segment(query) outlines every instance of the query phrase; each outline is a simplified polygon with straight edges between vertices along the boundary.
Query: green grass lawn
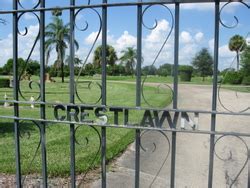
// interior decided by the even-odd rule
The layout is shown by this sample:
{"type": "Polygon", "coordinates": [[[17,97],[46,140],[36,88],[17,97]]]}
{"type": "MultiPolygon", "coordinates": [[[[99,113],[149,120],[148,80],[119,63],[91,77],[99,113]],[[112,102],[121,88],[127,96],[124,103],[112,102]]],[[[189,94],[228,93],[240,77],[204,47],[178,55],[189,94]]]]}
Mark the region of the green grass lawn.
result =
{"type": "Polygon", "coordinates": [[[236,85],[222,85],[223,90],[224,89],[227,89],[239,92],[245,92],[250,93],[250,86],[238,85],[234,86],[236,85]]]}
{"type": "MultiPolygon", "coordinates": [[[[48,171],[50,176],[69,176],[70,172],[70,129],[68,124],[54,124],[48,123],[46,127],[46,139],[48,171]]],[[[85,125],[77,127],[76,136],[77,143],[76,146],[76,169],[77,173],[83,173],[90,169],[92,163],[96,166],[100,165],[100,154],[99,150],[100,144],[98,133],[100,134],[100,127],[93,128],[85,125]]],[[[21,167],[23,174],[32,173],[41,173],[41,150],[39,147],[35,156],[36,151],[39,144],[40,136],[38,127],[32,121],[20,121],[20,127],[21,167]],[[30,164],[34,155],[35,155],[34,163],[30,164]]],[[[13,120],[0,118],[0,173],[7,173],[11,174],[15,173],[15,153],[13,120]]],[[[135,84],[115,83],[107,82],[107,105],[111,106],[135,106],[135,84]]],[[[134,141],[134,130],[118,128],[107,128],[107,160],[110,160],[126,149],[127,145],[134,141]]],[[[51,102],[69,103],[69,82],[61,83],[58,79],[56,83],[46,83],[46,101],[51,102]]],[[[145,97],[153,107],[166,107],[171,101],[171,92],[163,88],[157,88],[150,86],[145,86],[144,91],[145,97]]],[[[78,91],[82,101],[89,103],[95,103],[98,99],[100,95],[100,88],[94,83],[91,85],[90,90],[86,89],[86,84],[80,82],[78,85],[78,91]]],[[[39,118],[40,114],[39,107],[31,110],[30,105],[20,105],[20,117],[26,117],[39,118]]],[[[28,81],[21,81],[21,88],[24,96],[28,99],[32,96],[37,96],[39,92],[39,88],[34,84],[32,90],[28,89],[28,81]]],[[[129,114],[129,123],[139,123],[142,117],[142,111],[131,111],[129,114]]],[[[0,103],[0,115],[13,116],[13,107],[5,108],[0,103]]],[[[0,88],[0,96],[2,100],[5,93],[12,99],[12,88],[0,88]]],[[[54,119],[53,108],[47,104],[46,109],[46,115],[47,119],[54,119]]],[[[110,123],[113,123],[112,115],[108,113],[110,123]]],[[[76,97],[76,104],[82,103],[76,97]]],[[[142,99],[142,106],[148,106],[142,99]]],[[[123,116],[121,115],[118,120],[122,122],[123,116]]]]}

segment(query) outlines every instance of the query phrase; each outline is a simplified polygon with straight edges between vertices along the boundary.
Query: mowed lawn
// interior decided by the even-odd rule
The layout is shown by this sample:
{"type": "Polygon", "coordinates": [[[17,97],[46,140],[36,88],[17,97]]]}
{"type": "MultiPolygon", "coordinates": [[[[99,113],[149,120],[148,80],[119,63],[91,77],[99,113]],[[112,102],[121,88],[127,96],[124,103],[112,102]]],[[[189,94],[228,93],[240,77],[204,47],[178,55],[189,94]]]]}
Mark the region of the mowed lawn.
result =
{"type": "MultiPolygon", "coordinates": [[[[47,158],[48,172],[50,176],[69,176],[70,172],[70,127],[66,124],[56,124],[48,123],[46,126],[46,140],[47,158]]],[[[92,127],[85,125],[76,125],[76,152],[75,156],[76,160],[76,169],[77,173],[82,173],[100,164],[100,127],[92,127]]],[[[35,122],[29,121],[20,121],[20,133],[21,169],[23,174],[34,173],[41,173],[41,148],[39,148],[40,134],[35,122]]],[[[1,118],[0,121],[0,173],[4,173],[11,174],[15,173],[15,146],[13,120],[1,118]]],[[[107,106],[129,106],[135,107],[135,94],[136,88],[135,84],[130,83],[117,83],[107,82],[107,106]]],[[[107,128],[107,160],[111,160],[126,148],[128,144],[134,141],[135,131],[130,129],[116,128],[107,128]]],[[[159,87],[155,86],[144,86],[144,95],[150,105],[162,108],[171,103],[171,91],[167,89],[163,86],[159,87]]],[[[56,83],[46,83],[46,101],[53,103],[69,103],[70,98],[69,93],[69,82],[61,83],[58,79],[56,83]]],[[[100,87],[97,85],[98,81],[94,81],[88,88],[88,83],[81,80],[77,86],[79,96],[81,101],[76,97],[76,104],[84,103],[93,104],[98,101],[100,94],[100,87]]],[[[40,118],[40,110],[38,105],[32,110],[28,104],[20,104],[20,117],[40,118]]],[[[36,97],[39,93],[39,89],[34,83],[32,89],[29,89],[27,81],[21,81],[21,89],[24,97],[28,99],[32,96],[36,97]]],[[[131,111],[129,114],[129,123],[139,123],[142,118],[142,111],[131,111]]],[[[0,103],[0,115],[13,116],[13,107],[4,108],[0,103]]],[[[0,94],[1,100],[6,93],[11,101],[13,90],[10,88],[0,88],[0,94]]],[[[53,109],[53,105],[46,105],[46,119],[54,119],[53,109]]],[[[113,123],[113,115],[108,111],[109,123],[113,123]]],[[[142,98],[142,106],[147,107],[148,105],[142,98]]],[[[119,122],[123,122],[122,112],[119,118],[119,122]]],[[[94,114],[90,114],[90,119],[94,118],[94,114]]],[[[23,100],[21,96],[19,100],[23,100]]]]}

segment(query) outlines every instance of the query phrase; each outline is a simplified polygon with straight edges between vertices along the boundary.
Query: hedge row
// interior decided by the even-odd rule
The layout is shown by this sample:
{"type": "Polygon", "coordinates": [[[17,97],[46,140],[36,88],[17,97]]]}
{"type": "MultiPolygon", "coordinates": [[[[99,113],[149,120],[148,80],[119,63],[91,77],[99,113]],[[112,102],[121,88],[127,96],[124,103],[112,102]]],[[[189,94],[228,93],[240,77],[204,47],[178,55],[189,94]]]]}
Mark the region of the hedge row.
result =
{"type": "Polygon", "coordinates": [[[10,83],[10,82],[9,78],[0,78],[0,88],[2,88],[9,87],[10,83]]]}
{"type": "Polygon", "coordinates": [[[226,73],[223,79],[223,83],[226,84],[237,84],[250,85],[250,76],[245,76],[240,72],[232,71],[230,71],[226,73]]]}

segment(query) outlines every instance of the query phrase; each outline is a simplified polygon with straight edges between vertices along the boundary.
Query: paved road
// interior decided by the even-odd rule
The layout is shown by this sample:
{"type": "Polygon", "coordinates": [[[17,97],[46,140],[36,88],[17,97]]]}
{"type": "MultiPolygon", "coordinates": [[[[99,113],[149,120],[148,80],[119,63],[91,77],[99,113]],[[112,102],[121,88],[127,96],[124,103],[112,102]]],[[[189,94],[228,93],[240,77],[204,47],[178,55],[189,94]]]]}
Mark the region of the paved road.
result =
{"type": "MultiPolygon", "coordinates": [[[[177,136],[176,159],[176,188],[194,188],[207,187],[208,177],[209,155],[210,136],[202,134],[178,133],[177,136]]],[[[169,187],[170,179],[171,154],[166,156],[171,149],[171,145],[169,149],[167,137],[171,141],[171,132],[164,135],[160,132],[152,131],[144,134],[141,141],[143,146],[146,151],[141,150],[141,160],[140,187],[169,187]]],[[[220,138],[216,146],[216,150],[218,157],[215,156],[214,164],[213,187],[228,187],[232,183],[247,159],[247,150],[241,139],[231,136],[220,138]]],[[[109,188],[125,187],[134,187],[134,163],[135,155],[134,144],[132,144],[120,158],[114,164],[111,171],[107,174],[107,184],[109,188]]],[[[186,109],[211,110],[212,104],[212,90],[211,86],[180,85],[179,90],[178,104],[179,108],[186,109]]],[[[218,111],[225,111],[223,106],[230,110],[240,111],[246,109],[250,106],[250,93],[237,93],[227,90],[221,90],[219,94],[223,107],[218,101],[218,111]]],[[[250,134],[250,116],[218,115],[216,121],[216,131],[234,131],[248,133],[250,134]]],[[[200,114],[198,130],[210,130],[211,119],[211,115],[207,114],[200,114]]],[[[245,167],[234,185],[237,187],[247,187],[247,166],[245,167]]],[[[101,181],[99,180],[90,185],[90,187],[100,187],[101,181]]],[[[250,139],[244,137],[246,144],[250,145],[250,139]]],[[[192,129],[186,125],[186,129],[192,129]]],[[[250,109],[246,112],[250,113],[250,109]]],[[[217,140],[220,137],[216,136],[217,140]]]]}

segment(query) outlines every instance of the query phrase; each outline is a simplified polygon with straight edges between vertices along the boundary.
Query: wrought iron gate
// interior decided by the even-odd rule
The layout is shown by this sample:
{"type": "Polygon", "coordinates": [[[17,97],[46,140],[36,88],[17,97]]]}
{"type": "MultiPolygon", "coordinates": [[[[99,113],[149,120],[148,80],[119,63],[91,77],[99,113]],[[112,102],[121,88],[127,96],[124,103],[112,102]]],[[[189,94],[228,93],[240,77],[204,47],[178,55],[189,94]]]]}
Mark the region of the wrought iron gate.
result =
{"type": "MultiPolygon", "coordinates": [[[[226,25],[221,18],[221,12],[232,2],[222,1],[205,1],[189,0],[188,3],[199,3],[208,2],[214,4],[214,56],[212,97],[211,110],[183,109],[178,106],[178,92],[179,86],[178,82],[180,7],[182,3],[187,3],[187,1],[181,0],[166,0],[158,1],[154,0],[148,1],[138,0],[122,2],[108,2],[108,0],[103,0],[99,3],[89,0],[83,0],[77,5],[74,0],[70,0],[69,6],[45,7],[46,0],[38,0],[32,8],[26,8],[20,0],[13,0],[13,10],[1,10],[0,15],[12,15],[13,32],[13,100],[1,100],[2,103],[9,103],[13,104],[13,115],[8,115],[0,114],[1,119],[11,119],[14,121],[15,145],[16,186],[21,188],[23,182],[21,173],[20,152],[20,121],[26,121],[33,122],[39,129],[40,133],[40,142],[38,147],[41,151],[42,173],[43,187],[48,187],[48,178],[46,144],[46,130],[49,124],[54,124],[61,123],[70,125],[70,163],[71,187],[76,187],[75,152],[75,145],[77,141],[75,137],[78,125],[90,126],[95,130],[100,140],[101,172],[102,187],[106,187],[107,172],[106,168],[107,164],[106,155],[106,128],[112,128],[131,129],[135,131],[135,179],[134,186],[140,187],[140,153],[143,148],[141,143],[141,138],[145,131],[158,131],[166,136],[167,132],[171,138],[169,142],[171,163],[170,177],[166,177],[170,182],[170,187],[175,187],[176,158],[178,145],[177,142],[178,134],[190,134],[209,135],[210,140],[209,151],[208,178],[207,176],[208,187],[212,187],[213,183],[214,163],[215,156],[219,157],[215,151],[216,144],[225,137],[231,136],[241,141],[248,151],[247,142],[243,139],[250,136],[249,132],[220,131],[216,130],[216,120],[217,116],[233,116],[237,118],[250,116],[249,110],[249,106],[245,109],[235,112],[223,105],[220,96],[220,86],[217,75],[218,70],[220,25],[227,28],[232,27],[226,25]],[[18,37],[25,36],[28,32],[27,27],[22,34],[19,27],[20,21],[25,14],[30,13],[36,18],[39,24],[39,32],[36,37],[34,43],[31,47],[30,52],[25,61],[27,65],[36,46],[40,45],[40,78],[45,78],[46,71],[45,46],[45,14],[54,10],[69,11],[70,36],[69,55],[70,61],[69,96],[68,103],[62,103],[54,101],[46,102],[46,96],[45,79],[40,79],[39,82],[29,81],[29,89],[31,89],[36,85],[39,89],[38,96],[34,97],[34,101],[31,101],[24,95],[20,86],[22,72],[18,72],[18,37]],[[136,71],[136,100],[134,106],[110,106],[107,102],[107,61],[106,57],[107,37],[107,18],[109,9],[114,7],[136,7],[137,11],[137,44],[136,48],[137,52],[136,71]],[[143,27],[149,30],[153,30],[157,28],[157,21],[155,21],[155,25],[151,27],[147,26],[144,20],[144,16],[148,10],[155,6],[160,6],[167,12],[170,25],[170,29],[162,43],[161,47],[153,60],[152,65],[156,63],[170,37],[174,35],[173,42],[174,42],[173,83],[172,87],[166,84],[158,85],[158,90],[162,87],[169,89],[172,96],[172,107],[162,108],[152,105],[146,96],[145,89],[147,82],[147,76],[143,78],[141,69],[143,60],[142,53],[143,49],[142,44],[142,33],[143,27]],[[88,61],[90,56],[100,36],[101,36],[102,55],[101,60],[101,82],[87,81],[80,81],[79,79],[81,72],[77,78],[74,72],[75,67],[74,63],[75,51],[75,32],[77,29],[84,33],[88,28],[88,20],[84,28],[79,28],[76,22],[78,15],[85,10],[91,10],[97,17],[97,21],[99,25],[99,29],[84,61],[84,66],[88,61]],[[178,119],[185,123],[185,121],[197,126],[199,116],[205,114],[211,117],[211,122],[210,130],[201,130],[193,129],[183,130],[178,125],[178,119]],[[97,100],[91,103],[85,102],[86,98],[82,97],[80,88],[84,86],[85,89],[90,89],[94,84],[100,91],[100,95],[97,96],[97,100]],[[22,110],[20,106],[34,104],[39,107],[39,117],[25,117],[20,114],[22,110]],[[142,113],[141,119],[136,122],[129,121],[129,113],[138,111],[142,113]],[[87,119],[86,110],[92,111],[95,115],[95,118],[87,119]],[[105,112],[112,112],[113,123],[107,120],[105,112]],[[118,120],[118,114],[122,113],[124,118],[122,125],[118,120]],[[53,109],[54,117],[48,117],[48,109],[53,109]],[[218,99],[224,109],[220,111],[217,103],[218,99]],[[100,134],[99,132],[96,127],[100,128],[100,134]],[[227,2],[222,5],[221,2],[227,2]]],[[[234,185],[244,169],[247,168],[248,158],[246,153],[246,161],[240,171],[230,183],[230,188],[234,185]]],[[[250,6],[243,2],[238,3],[248,8],[250,6]]],[[[238,24],[238,20],[235,16],[236,25],[238,24]]],[[[248,173],[248,188],[249,186],[249,175],[248,173]]]]}

